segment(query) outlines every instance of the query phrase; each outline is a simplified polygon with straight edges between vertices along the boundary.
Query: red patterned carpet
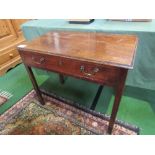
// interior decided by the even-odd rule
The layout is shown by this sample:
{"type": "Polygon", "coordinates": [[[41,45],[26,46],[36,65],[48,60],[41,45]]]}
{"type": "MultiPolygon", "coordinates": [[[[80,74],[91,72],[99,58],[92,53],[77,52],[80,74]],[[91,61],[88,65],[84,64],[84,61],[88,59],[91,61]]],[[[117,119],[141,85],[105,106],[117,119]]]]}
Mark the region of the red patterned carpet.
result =
{"type": "MultiPolygon", "coordinates": [[[[59,135],[70,135],[75,134],[80,135],[103,134],[107,134],[108,121],[102,117],[102,119],[89,113],[83,111],[70,105],[66,104],[61,101],[55,99],[44,95],[44,99],[46,100],[46,104],[47,105],[43,106],[38,103],[36,95],[34,91],[32,91],[18,102],[15,105],[2,115],[0,117],[0,134],[3,135],[59,135]]],[[[138,134],[138,128],[131,126],[125,124],[125,125],[118,123],[114,125],[113,135],[134,135],[138,134]]]]}

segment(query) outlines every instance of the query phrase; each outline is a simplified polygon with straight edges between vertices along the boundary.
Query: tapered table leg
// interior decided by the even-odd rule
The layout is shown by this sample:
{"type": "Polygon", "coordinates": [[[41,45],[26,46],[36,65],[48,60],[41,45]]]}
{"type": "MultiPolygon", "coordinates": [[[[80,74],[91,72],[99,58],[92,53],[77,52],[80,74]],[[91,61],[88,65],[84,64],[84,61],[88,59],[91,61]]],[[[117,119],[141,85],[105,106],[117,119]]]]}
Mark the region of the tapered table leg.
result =
{"type": "Polygon", "coordinates": [[[33,85],[34,89],[35,90],[37,95],[40,102],[40,103],[44,105],[45,103],[41,94],[41,91],[40,91],[37,83],[35,77],[31,68],[32,67],[30,67],[26,65],[25,66],[25,67],[28,73],[30,79],[33,85]]]}
{"type": "Polygon", "coordinates": [[[127,70],[122,70],[121,74],[120,75],[119,81],[116,88],[115,98],[113,106],[111,115],[108,128],[108,133],[111,134],[112,132],[116,117],[120,102],[123,92],[126,78],[127,72],[127,70]]]}

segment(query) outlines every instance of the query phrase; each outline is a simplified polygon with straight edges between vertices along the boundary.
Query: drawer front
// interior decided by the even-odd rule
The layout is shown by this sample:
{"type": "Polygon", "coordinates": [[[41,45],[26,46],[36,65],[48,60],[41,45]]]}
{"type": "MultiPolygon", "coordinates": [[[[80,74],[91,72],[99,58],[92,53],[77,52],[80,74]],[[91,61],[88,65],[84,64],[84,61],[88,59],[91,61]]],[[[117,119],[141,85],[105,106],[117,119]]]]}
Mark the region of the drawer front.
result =
{"type": "Polygon", "coordinates": [[[17,50],[16,49],[12,49],[8,52],[2,53],[0,56],[0,65],[6,63],[8,61],[9,61],[19,55],[17,50]]]}
{"type": "Polygon", "coordinates": [[[49,60],[47,59],[49,59],[46,55],[38,54],[38,53],[24,52],[26,51],[22,52],[24,51],[20,52],[19,50],[19,53],[21,57],[23,62],[28,65],[31,66],[43,69],[48,69],[46,68],[45,68],[49,60]]]}
{"type": "Polygon", "coordinates": [[[68,58],[56,56],[44,55],[36,53],[25,52],[21,52],[21,56],[25,64],[35,67],[44,69],[68,75],[92,81],[99,83],[105,83],[111,85],[115,84],[116,80],[118,79],[120,70],[117,68],[112,67],[103,65],[95,64],[96,63],[87,62],[79,60],[75,60],[68,58]]]}

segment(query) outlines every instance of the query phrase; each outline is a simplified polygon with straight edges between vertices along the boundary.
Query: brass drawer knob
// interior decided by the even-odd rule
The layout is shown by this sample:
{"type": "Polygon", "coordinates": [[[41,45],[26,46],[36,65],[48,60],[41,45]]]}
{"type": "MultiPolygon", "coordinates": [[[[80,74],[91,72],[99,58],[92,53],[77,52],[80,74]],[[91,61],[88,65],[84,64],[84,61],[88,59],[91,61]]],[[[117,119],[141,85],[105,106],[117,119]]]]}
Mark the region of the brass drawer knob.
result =
{"type": "Polygon", "coordinates": [[[13,54],[11,52],[9,55],[10,58],[13,58],[13,54]]]}
{"type": "Polygon", "coordinates": [[[99,70],[99,68],[95,67],[93,70],[94,73],[97,73],[99,70]]]}
{"type": "Polygon", "coordinates": [[[96,74],[99,70],[99,68],[95,67],[91,72],[87,72],[86,73],[85,68],[82,64],[82,66],[80,66],[80,70],[83,74],[84,72],[84,75],[89,76],[95,75],[95,72],[96,74]]]}
{"type": "Polygon", "coordinates": [[[35,64],[39,64],[39,65],[44,63],[45,62],[45,58],[43,57],[42,57],[38,60],[34,57],[32,55],[32,59],[35,64]]]}
{"type": "Polygon", "coordinates": [[[60,65],[58,66],[62,66],[63,64],[62,60],[59,60],[58,64],[60,65]]]}

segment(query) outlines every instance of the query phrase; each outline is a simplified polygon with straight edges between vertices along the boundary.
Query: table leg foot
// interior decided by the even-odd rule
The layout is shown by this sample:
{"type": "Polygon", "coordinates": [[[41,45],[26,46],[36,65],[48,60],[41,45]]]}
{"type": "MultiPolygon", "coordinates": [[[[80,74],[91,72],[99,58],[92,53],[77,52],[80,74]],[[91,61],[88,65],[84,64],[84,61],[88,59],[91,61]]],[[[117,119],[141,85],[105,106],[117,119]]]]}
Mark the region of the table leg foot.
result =
{"type": "Polygon", "coordinates": [[[113,128],[109,126],[108,129],[107,133],[110,135],[112,134],[112,132],[113,128]]]}

